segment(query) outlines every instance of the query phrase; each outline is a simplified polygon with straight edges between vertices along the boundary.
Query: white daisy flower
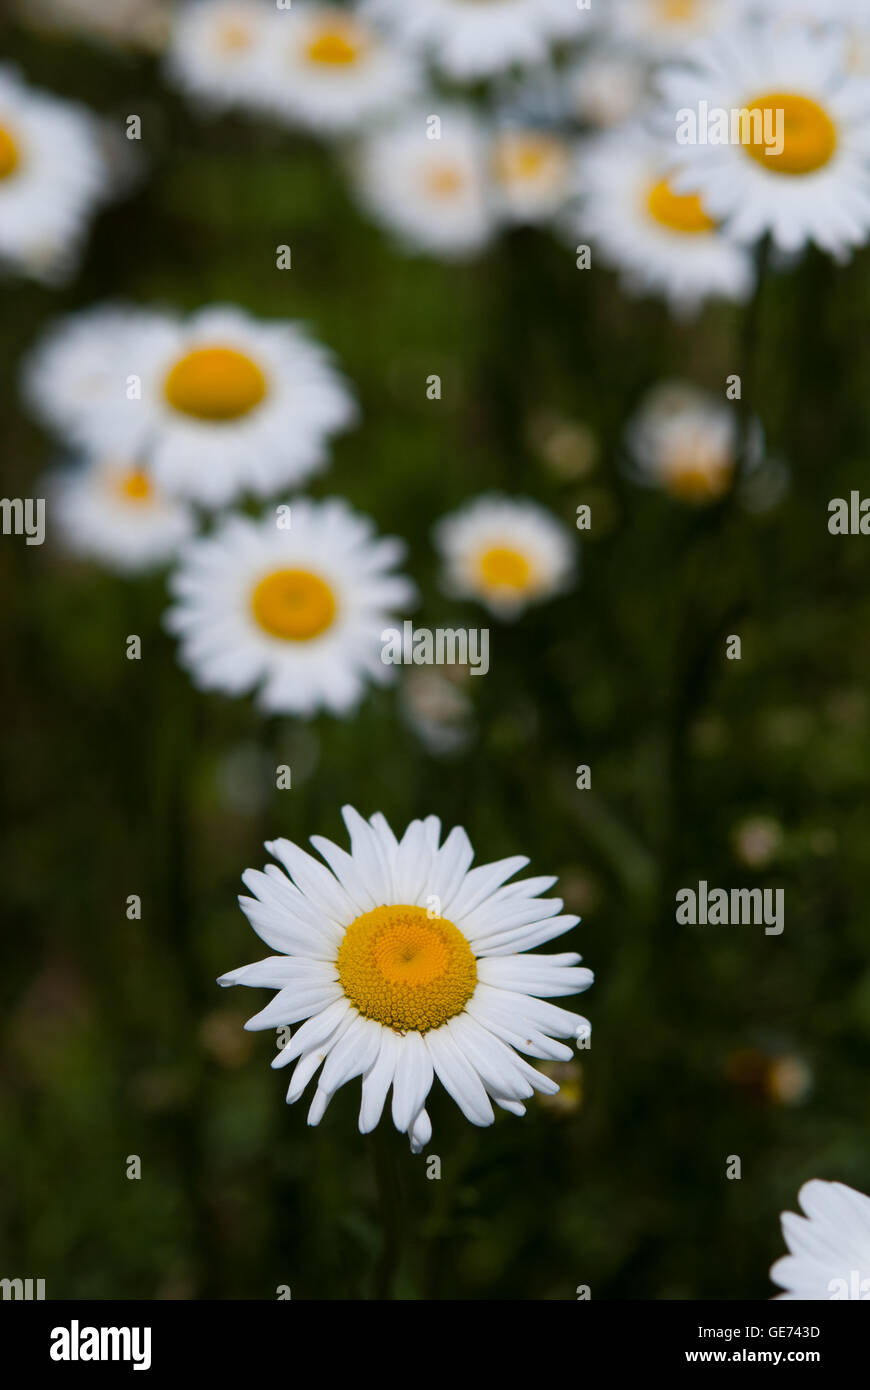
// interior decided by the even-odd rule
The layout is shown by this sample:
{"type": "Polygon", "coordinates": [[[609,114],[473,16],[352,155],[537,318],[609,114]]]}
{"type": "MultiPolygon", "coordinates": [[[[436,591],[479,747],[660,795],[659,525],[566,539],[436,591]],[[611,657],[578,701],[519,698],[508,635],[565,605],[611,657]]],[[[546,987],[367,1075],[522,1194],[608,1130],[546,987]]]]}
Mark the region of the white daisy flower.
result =
{"type": "Polygon", "coordinates": [[[250,1031],[301,1025],[272,1062],[275,1068],[296,1062],[286,1099],[292,1104],[322,1066],[308,1116],[309,1124],[318,1124],[333,1094],[353,1077],[363,1077],[359,1129],[365,1134],[377,1125],[392,1085],[392,1119],[398,1131],[408,1133],[413,1153],[422,1151],[433,1131],[424,1105],[436,1076],[472,1125],[487,1126],[495,1119],[491,1102],[518,1116],[535,1089],[552,1095],[559,1087],[519,1056],[568,1060],[572,1050],[556,1039],[588,1037],[588,1021],[545,1000],[584,991],[594,979],[577,954],[537,955],[525,953],[577,925],[578,917],[561,915],[562,900],[539,898],[556,881],[550,876],[507,882],[530,861],[521,855],[471,869],[474,852],[464,829],[454,828],[442,843],[438,817],[413,821],[398,841],[381,813],[366,821],[350,806],[342,811],[352,841],[350,854],[321,835],[310,840],[330,868],[284,838],[265,846],[283,867],[246,871],[242,880],[253,895],[239,901],[255,932],[278,954],[220,977],[219,984],[276,988],[277,995],[245,1025],[250,1031]]]}
{"type": "Polygon", "coordinates": [[[499,213],[507,222],[533,224],[547,221],[559,212],[574,191],[572,147],[564,137],[548,129],[525,128],[517,126],[504,128],[493,137],[490,164],[494,203],[499,213]]]}
{"type": "Polygon", "coordinates": [[[258,104],[257,68],[259,59],[272,40],[275,9],[263,0],[193,0],[178,10],[166,56],[167,73],[171,81],[207,107],[218,108],[240,105],[258,104]]]}
{"type": "Polygon", "coordinates": [[[416,597],[411,582],[391,572],[405,550],[395,538],[377,538],[372,521],[354,513],[341,498],[316,503],[302,498],[267,514],[259,522],[238,514],[221,519],[214,533],[187,544],[169,586],[176,602],[166,616],[166,626],[181,639],[180,659],[198,686],[238,696],[256,689],[261,710],[310,716],[322,708],[344,716],[360,703],[367,680],[385,683],[393,670],[381,661],[382,633],[416,597]]]}
{"type": "Polygon", "coordinates": [[[797,1196],[805,1216],[784,1212],[781,1218],[784,1237],[790,1253],[776,1261],[770,1272],[771,1280],[786,1291],[775,1296],[779,1299],[809,1301],[870,1301],[870,1197],[842,1183],[813,1180],[803,1185],[797,1196]]]}
{"type": "MultiPolygon", "coordinates": [[[[735,477],[740,436],[740,426],[736,407],[692,386],[681,383],[664,383],[648,394],[626,432],[634,480],[645,485],[660,488],[679,500],[695,504],[704,504],[718,500],[730,490],[735,477]]],[[[756,466],[761,460],[763,445],[760,426],[756,425],[751,442],[752,461],[756,466]]]]}
{"type": "Polygon", "coordinates": [[[122,574],[137,574],[166,565],[195,530],[192,510],[185,504],[161,494],[141,469],[114,459],[93,459],[56,473],[47,480],[49,517],[56,522],[60,540],[69,551],[84,558],[93,559],[122,574]]]}
{"type": "Polygon", "coordinates": [[[366,0],[362,11],[384,20],[400,38],[425,51],[446,75],[462,81],[489,77],[515,65],[539,63],[547,59],[552,42],[581,38],[592,29],[593,11],[579,11],[575,0],[413,0],[366,0]]]}
{"type": "Polygon", "coordinates": [[[352,422],[355,412],[352,396],[325,352],[294,323],[260,322],[234,306],[211,306],[183,321],[164,313],[136,308],[92,311],[64,323],[36,355],[28,374],[30,397],[46,417],[70,430],[76,442],[94,452],[142,460],[158,488],[209,507],[220,507],[246,490],[263,497],[310,476],[325,465],[327,436],[352,422]],[[86,378],[92,385],[80,402],[75,401],[75,385],[86,378]]]}
{"type": "Polygon", "coordinates": [[[754,6],[757,0],[607,0],[602,17],[607,30],[617,40],[630,42],[653,57],[677,53],[690,42],[716,34],[725,24],[731,24],[754,6]]]}
{"type": "Polygon", "coordinates": [[[351,10],[301,1],[288,11],[277,12],[259,72],[262,102],[285,120],[327,132],[345,132],[411,98],[421,85],[420,69],[415,57],[351,10]]]}
{"type": "Polygon", "coordinates": [[[638,116],[647,96],[647,67],[636,53],[624,48],[601,48],[596,46],[576,60],[568,69],[565,76],[567,108],[574,118],[603,129],[623,124],[638,116]]]}
{"type": "Polygon", "coordinates": [[[694,193],[677,191],[668,161],[670,149],[639,126],[601,134],[588,141],[580,154],[578,175],[581,203],[573,229],[605,263],[620,271],[625,291],[635,295],[651,293],[665,297],[676,316],[691,316],[711,297],[745,301],[752,292],[756,275],[749,252],[723,236],[707,205],[694,193]]]}
{"type": "Polygon", "coordinates": [[[358,148],[353,172],[359,197],[371,216],[394,232],[409,250],[421,251],[451,260],[473,256],[488,243],[496,227],[495,211],[488,191],[488,143],[474,112],[462,106],[439,104],[436,120],[425,108],[405,113],[363,140],[358,148]]]}
{"type": "Polygon", "coordinates": [[[870,230],[870,91],[865,79],[849,71],[846,33],[836,28],[819,30],[771,26],[742,26],[729,31],[715,44],[698,46],[693,67],[666,70],[660,77],[666,103],[674,112],[699,111],[702,100],[712,110],[749,113],[734,143],[678,144],[675,132],[673,146],[681,165],[677,187],[700,194],[711,215],[723,221],[729,233],[742,242],[754,242],[768,232],[783,251],[796,252],[810,241],[839,258],[866,241],[870,230]],[[772,140],[781,124],[782,146],[778,152],[772,140]]]}
{"type": "Polygon", "coordinates": [[[108,190],[109,177],[94,118],[80,106],[31,89],[8,67],[0,67],[0,264],[50,283],[64,278],[73,266],[85,229],[96,208],[108,190]]]}
{"type": "Polygon", "coordinates": [[[445,591],[457,597],[477,599],[500,618],[514,618],[530,604],[546,600],[571,587],[576,578],[577,549],[570,531],[549,512],[533,501],[490,494],[478,498],[436,523],[434,538],[444,564],[443,584],[445,591]]]}

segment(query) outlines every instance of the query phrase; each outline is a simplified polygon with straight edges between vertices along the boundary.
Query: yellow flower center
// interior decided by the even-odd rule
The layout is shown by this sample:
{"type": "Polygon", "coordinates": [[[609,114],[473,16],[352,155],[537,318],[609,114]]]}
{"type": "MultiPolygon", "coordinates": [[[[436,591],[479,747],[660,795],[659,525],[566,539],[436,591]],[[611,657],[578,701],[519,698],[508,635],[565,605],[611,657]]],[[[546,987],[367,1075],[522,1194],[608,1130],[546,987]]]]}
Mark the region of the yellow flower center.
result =
{"type": "Polygon", "coordinates": [[[495,170],[497,178],[507,184],[534,180],[545,174],[549,166],[558,161],[561,151],[558,142],[545,136],[531,135],[516,135],[503,138],[495,153],[495,170]]]}
{"type": "Polygon", "coordinates": [[[532,577],[532,567],[526,556],[513,548],[498,546],[485,550],[479,560],[479,575],[485,586],[491,588],[510,589],[521,592],[529,587],[532,577]]]}
{"type": "Polygon", "coordinates": [[[152,487],[149,479],[145,473],[136,468],[122,474],[117,481],[118,489],[123,499],[135,503],[140,503],[150,500],[152,496],[152,487]]]}
{"type": "Polygon", "coordinates": [[[0,125],[0,179],[4,179],[14,173],[18,166],[20,157],[18,146],[11,133],[5,128],[0,125]]]}
{"type": "Polygon", "coordinates": [[[716,223],[706,212],[698,194],[679,194],[674,192],[667,180],[663,179],[653,185],[648,194],[647,204],[649,212],[655,221],[669,230],[691,235],[715,231],[716,223]]]}
{"type": "Polygon", "coordinates": [[[337,609],[335,597],[329,585],[317,575],[302,569],[284,569],[269,574],[258,583],[251,596],[251,606],[256,621],[270,635],[289,641],[305,642],[318,637],[332,625],[337,609]]]}
{"type": "Polygon", "coordinates": [[[717,500],[726,493],[731,483],[734,467],[730,460],[720,462],[699,452],[694,454],[675,455],[666,470],[666,486],[668,491],[679,500],[692,503],[705,503],[717,500]]]}
{"type": "Polygon", "coordinates": [[[420,906],[397,905],[379,907],[355,919],[348,927],[336,958],[340,982],[349,1001],[361,1014],[401,1033],[437,1028],[462,1011],[477,984],[476,961],[467,940],[454,924],[443,918],[433,918],[420,906]]]}
{"type": "Polygon", "coordinates": [[[220,28],[217,37],[217,46],[220,51],[227,52],[239,52],[251,47],[254,35],[253,28],[241,18],[229,20],[220,28]]]}
{"type": "Polygon", "coordinates": [[[178,411],[204,420],[217,421],[235,420],[247,414],[259,404],[266,394],[267,384],[263,372],[248,356],[234,349],[218,346],[196,348],[176,362],[166,378],[164,389],[169,404],[178,411]]]}
{"type": "Polygon", "coordinates": [[[307,54],[309,61],[322,65],[336,67],[346,67],[355,63],[361,55],[364,47],[361,35],[351,23],[343,22],[339,16],[335,22],[319,31],[317,35],[308,45],[307,54]]]}
{"type": "Polygon", "coordinates": [[[439,198],[448,198],[457,194],[462,190],[465,181],[462,171],[455,166],[447,164],[442,164],[434,166],[427,171],[425,177],[426,187],[430,193],[439,198]]]}
{"type": "Polygon", "coordinates": [[[661,20],[665,23],[685,23],[695,18],[698,6],[698,0],[658,0],[658,7],[661,20]]]}
{"type": "Polygon", "coordinates": [[[774,172],[795,176],[808,175],[826,166],[834,156],[838,142],[837,130],[830,116],[820,105],[807,97],[790,93],[773,93],[759,97],[747,106],[750,118],[743,143],[746,153],[764,167],[774,172]],[[771,136],[782,135],[782,151],[776,154],[771,147],[771,136]]]}

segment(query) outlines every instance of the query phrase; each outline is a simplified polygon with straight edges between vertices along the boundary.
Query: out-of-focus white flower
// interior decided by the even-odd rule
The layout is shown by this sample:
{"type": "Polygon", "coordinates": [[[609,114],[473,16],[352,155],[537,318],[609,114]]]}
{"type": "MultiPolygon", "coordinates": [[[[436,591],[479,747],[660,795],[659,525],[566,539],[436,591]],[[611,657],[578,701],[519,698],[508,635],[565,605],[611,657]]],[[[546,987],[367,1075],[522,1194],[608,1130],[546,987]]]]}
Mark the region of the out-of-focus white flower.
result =
{"type": "Polygon", "coordinates": [[[495,135],[492,142],[490,168],[495,203],[500,215],[510,222],[532,224],[550,220],[561,210],[574,189],[572,147],[564,137],[550,130],[515,127],[506,127],[495,135]]]}
{"type": "Polygon", "coordinates": [[[165,313],[138,308],[94,310],[62,323],[34,356],[27,375],[29,397],[55,427],[67,430],[76,443],[104,456],[119,455],[142,462],[159,489],[210,507],[221,506],[245,491],[265,497],[306,478],[325,465],[327,437],[351,423],[356,412],[350,392],[325,351],[292,322],[258,321],[234,306],[210,306],[183,320],[165,313]]]}
{"type": "Polygon", "coordinates": [[[422,251],[446,259],[462,259],[475,255],[488,243],[496,227],[496,215],[489,189],[488,144],[483,128],[472,111],[461,105],[439,103],[437,116],[422,107],[402,114],[365,138],[357,148],[353,171],[360,199],[374,218],[394,232],[408,249],[422,251]]]}
{"type": "Polygon", "coordinates": [[[92,459],[56,472],[46,480],[50,520],[57,525],[56,534],[64,547],[81,558],[92,559],[122,574],[137,574],[166,565],[195,530],[192,510],[185,504],[160,493],[141,469],[113,459],[92,459]]]}
{"type": "Polygon", "coordinates": [[[207,107],[217,109],[237,105],[258,105],[260,100],[257,76],[259,61],[273,40],[276,9],[265,0],[192,0],[178,9],[166,58],[169,79],[207,107]]]}
{"type": "Polygon", "coordinates": [[[88,111],[77,105],[29,88],[13,70],[0,67],[0,265],[50,283],[64,279],[74,266],[89,221],[108,190],[109,173],[101,151],[97,123],[88,111]]]}
{"type": "Polygon", "coordinates": [[[460,81],[489,77],[515,65],[538,63],[547,58],[552,43],[579,38],[590,32],[597,14],[597,6],[581,12],[573,0],[412,0],[366,0],[361,11],[383,20],[400,38],[425,52],[445,74],[460,81]]]}
{"type": "Polygon", "coordinates": [[[732,24],[756,4],[758,0],[608,0],[602,7],[602,19],[606,30],[615,38],[633,43],[641,50],[654,57],[678,53],[694,40],[715,34],[727,24],[732,24]]]}
{"type": "Polygon", "coordinates": [[[307,1123],[319,1123],[333,1094],[352,1079],[363,1077],[359,1130],[368,1133],[378,1124],[391,1086],[393,1125],[409,1136],[412,1151],[420,1152],[433,1133],[425,1103],[436,1076],[472,1125],[493,1124],[493,1104],[518,1116],[535,1090],[554,1095],[560,1087],[518,1055],[567,1061],[574,1054],[559,1038],[586,1039],[589,1021],[546,1000],[585,991],[594,978],[575,952],[539,956],[528,952],[575,926],[579,918],[560,915],[563,901],[539,897],[556,879],[541,877],[507,883],[529,861],[521,855],[471,869],[474,851],[464,830],[457,826],[441,842],[441,822],[434,816],[412,822],[399,840],[380,813],[366,821],[349,805],[342,811],[351,839],[350,853],[320,835],[310,839],[327,866],[284,838],[265,846],[282,867],[246,871],[242,879],[252,895],[239,901],[254,930],[277,955],[222,975],[219,984],[276,989],[275,997],[245,1024],[251,1030],[296,1028],[272,1063],[277,1068],[296,1062],[286,1099],[293,1104],[320,1069],[307,1123]]]}
{"type": "Polygon", "coordinates": [[[477,599],[500,618],[514,618],[530,604],[546,600],[569,588],[576,580],[577,550],[573,537],[563,523],[534,501],[491,494],[479,497],[438,522],[433,535],[444,564],[443,588],[452,595],[477,599]]]}
{"type": "Polygon", "coordinates": [[[345,716],[359,704],[368,681],[386,683],[393,669],[381,661],[382,633],[416,597],[412,584],[392,571],[405,549],[395,538],[377,538],[371,520],[355,514],[341,498],[315,502],[299,499],[257,521],[242,515],[225,516],[211,535],[187,543],[169,585],[176,602],[166,616],[167,627],[181,638],[180,659],[198,686],[238,696],[257,689],[259,706],[266,712],[311,715],[322,709],[345,716]]]}
{"type": "Polygon", "coordinates": [[[836,27],[820,29],[747,24],[731,28],[715,42],[697,47],[692,65],[667,69],[659,76],[666,106],[674,114],[699,112],[703,101],[708,111],[749,114],[727,143],[680,143],[678,126],[671,146],[680,166],[674,182],[679,191],[699,193],[711,216],[721,220],[729,233],[742,242],[755,242],[768,232],[783,252],[796,252],[811,242],[840,259],[870,236],[870,85],[849,69],[846,32],[836,27]]]}
{"type": "MultiPolygon", "coordinates": [[[[636,481],[662,489],[681,501],[701,505],[718,500],[729,491],[735,479],[740,432],[736,408],[694,387],[680,383],[664,383],[649,393],[627,429],[626,435],[632,473],[636,481]]],[[[760,427],[756,423],[750,441],[750,466],[757,469],[763,456],[763,438],[760,427]]]]}
{"type": "Polygon", "coordinates": [[[804,1184],[797,1195],[805,1216],[786,1212],[781,1217],[784,1238],[790,1253],[776,1261],[770,1272],[771,1280],[786,1291],[776,1296],[780,1299],[810,1301],[870,1301],[870,1198],[845,1184],[815,1179],[804,1184]]]}
{"type": "Polygon", "coordinates": [[[647,96],[647,67],[636,53],[624,48],[600,48],[596,46],[576,59],[566,72],[566,98],[569,111],[575,118],[601,128],[623,125],[637,116],[647,96]]]}
{"type": "Polygon", "coordinates": [[[695,194],[677,191],[672,175],[674,159],[668,145],[638,126],[611,131],[588,140],[582,149],[577,169],[581,205],[571,225],[579,238],[590,241],[594,253],[620,272],[625,289],[632,294],[654,293],[666,299],[674,314],[692,316],[710,297],[746,301],[756,283],[753,262],[747,251],[723,235],[708,206],[695,194]]]}
{"type": "Polygon", "coordinates": [[[117,46],[158,50],[165,42],[169,31],[172,0],[41,0],[35,5],[32,0],[14,0],[14,9],[24,22],[35,29],[68,33],[76,33],[117,46]]]}

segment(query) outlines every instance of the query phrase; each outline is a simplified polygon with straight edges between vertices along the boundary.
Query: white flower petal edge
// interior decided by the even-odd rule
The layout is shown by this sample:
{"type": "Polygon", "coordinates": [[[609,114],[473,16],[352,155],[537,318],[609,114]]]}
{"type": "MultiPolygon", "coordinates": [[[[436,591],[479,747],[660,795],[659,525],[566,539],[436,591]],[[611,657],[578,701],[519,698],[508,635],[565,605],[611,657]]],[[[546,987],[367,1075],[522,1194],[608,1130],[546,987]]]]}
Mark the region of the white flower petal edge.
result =
{"type": "Polygon", "coordinates": [[[286,1101],[293,1103],[322,1066],[307,1119],[317,1125],[332,1095],[349,1080],[362,1076],[359,1132],[367,1133],[377,1125],[392,1086],[392,1118],[397,1129],[408,1134],[413,1152],[419,1152],[432,1135],[425,1103],[436,1076],[472,1125],[486,1126],[494,1122],[493,1104],[519,1116],[535,1089],[552,1094],[560,1088],[518,1055],[567,1061],[572,1052],[560,1039],[586,1040],[591,1030],[587,1020],[542,998],[580,993],[594,980],[575,952],[532,956],[525,952],[570,930],[580,918],[561,914],[562,900],[539,897],[556,882],[549,876],[509,882],[529,861],[521,855],[471,869],[474,852],[465,831],[457,826],[442,840],[438,817],[412,821],[399,841],[380,812],[367,821],[349,805],[342,812],[351,839],[350,853],[319,835],[310,839],[327,866],[284,838],[265,846],[282,866],[246,871],[242,879],[251,894],[238,900],[255,931],[278,954],[220,976],[218,984],[273,988],[276,996],[246,1023],[247,1030],[298,1027],[272,1062],[276,1069],[295,1063],[286,1101]],[[429,1026],[396,1026],[424,1013],[429,1026]]]}
{"type": "Polygon", "coordinates": [[[806,1216],[786,1212],[781,1217],[784,1238],[790,1253],[776,1261],[770,1271],[771,1280],[785,1290],[777,1299],[824,1301],[870,1300],[870,1198],[845,1184],[814,1179],[801,1186],[797,1197],[806,1216]]]}

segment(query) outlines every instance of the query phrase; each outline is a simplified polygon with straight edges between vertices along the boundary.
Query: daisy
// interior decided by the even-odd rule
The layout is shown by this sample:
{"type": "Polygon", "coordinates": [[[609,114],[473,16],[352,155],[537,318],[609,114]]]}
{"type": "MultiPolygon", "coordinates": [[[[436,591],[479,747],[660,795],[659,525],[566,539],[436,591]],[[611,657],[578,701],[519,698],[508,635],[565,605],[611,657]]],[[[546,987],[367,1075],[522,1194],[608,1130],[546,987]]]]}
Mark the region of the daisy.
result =
{"type": "Polygon", "coordinates": [[[295,323],[258,321],[234,306],[211,306],[183,321],[167,313],[140,309],[92,311],[61,326],[37,354],[29,373],[29,394],[46,417],[65,423],[78,443],[97,453],[142,459],[158,488],[209,507],[221,507],[245,490],[266,497],[324,467],[327,436],[351,423],[355,412],[352,397],[327,355],[295,323]],[[70,385],[85,376],[94,382],[85,402],[72,401],[70,385]],[[49,368],[53,367],[63,386],[52,402],[56,385],[49,368]]]}
{"type": "Polygon", "coordinates": [[[354,169],[357,191],[371,216],[394,232],[408,248],[449,259],[462,259],[478,253],[490,239],[496,226],[495,211],[488,193],[487,141],[475,114],[465,106],[439,104],[437,116],[423,109],[406,112],[363,140],[358,149],[354,169]]]}
{"type": "Polygon", "coordinates": [[[262,102],[285,120],[327,132],[344,132],[412,97],[421,82],[417,60],[368,22],[347,9],[301,1],[289,11],[277,12],[272,24],[271,39],[265,48],[259,74],[262,102]]]}
{"type": "Polygon", "coordinates": [[[712,35],[750,9],[758,0],[607,0],[603,17],[606,28],[615,39],[630,42],[654,57],[678,52],[692,41],[712,35]]]}
{"type": "Polygon", "coordinates": [[[531,603],[543,601],[569,588],[576,579],[577,552],[569,530],[548,511],[533,501],[492,494],[480,497],[438,522],[433,534],[444,563],[443,587],[452,595],[477,599],[499,618],[514,618],[531,603]]]}
{"type": "Polygon", "coordinates": [[[566,74],[566,100],[569,112],[578,120],[601,128],[617,126],[636,118],[647,96],[647,80],[645,64],[636,54],[623,48],[596,48],[586,52],[569,67],[566,74]]]}
{"type": "Polygon", "coordinates": [[[180,659],[198,686],[238,696],[256,689],[261,710],[312,716],[320,707],[344,716],[360,703],[367,680],[385,683],[392,669],[381,661],[382,633],[415,597],[413,585],[391,571],[405,551],[401,541],[377,537],[370,519],[356,515],[341,498],[316,503],[303,498],[255,520],[238,514],[223,518],[211,535],[192,541],[182,550],[179,567],[169,581],[176,602],[166,616],[166,626],[181,639],[180,659]]]}
{"type": "Polygon", "coordinates": [[[362,11],[384,20],[401,39],[424,50],[447,76],[463,81],[492,76],[514,65],[539,63],[546,59],[552,42],[579,38],[592,30],[593,11],[579,11],[574,0],[416,0],[412,5],[405,0],[367,0],[362,11]]]}
{"type": "Polygon", "coordinates": [[[673,178],[673,158],[669,147],[638,126],[600,134],[589,141],[581,153],[578,174],[581,204],[573,227],[579,237],[588,240],[605,263],[622,272],[623,285],[630,294],[652,293],[663,296],[677,316],[693,315],[709,297],[743,301],[750,295],[756,277],[749,252],[723,236],[707,204],[694,193],[678,191],[673,178]]]}
{"type": "Polygon", "coordinates": [[[284,838],[265,846],[282,867],[246,871],[242,880],[253,895],[239,901],[254,930],[278,954],[220,977],[219,984],[273,988],[279,993],[245,1025],[254,1030],[300,1025],[273,1061],[274,1068],[296,1062],[286,1099],[292,1104],[322,1066],[307,1121],[318,1124],[332,1095],[350,1079],[363,1077],[359,1129],[365,1134],[377,1125],[392,1085],[392,1119],[398,1131],[408,1133],[413,1153],[422,1151],[433,1131],[424,1105],[436,1076],[472,1125],[487,1126],[495,1119],[491,1102],[518,1116],[534,1090],[554,1094],[559,1088],[517,1054],[567,1061],[573,1053],[559,1038],[586,1039],[588,1021],[545,1000],[584,991],[594,978],[575,953],[532,955],[525,952],[572,929],[579,918],[561,915],[562,900],[539,897],[556,882],[550,876],[507,882],[530,861],[521,855],[471,869],[474,852],[464,829],[454,828],[442,843],[438,817],[413,821],[398,841],[381,813],[366,821],[350,806],[342,812],[351,839],[350,853],[320,835],[310,841],[329,867],[284,838]]]}
{"type": "Polygon", "coordinates": [[[31,89],[9,68],[0,67],[0,264],[49,283],[64,278],[75,261],[84,232],[99,202],[107,195],[109,176],[94,118],[80,106],[31,89]]]}
{"type": "MultiPolygon", "coordinates": [[[[648,394],[626,432],[635,481],[664,490],[678,500],[694,504],[705,504],[719,500],[730,490],[735,478],[740,436],[739,419],[733,406],[691,386],[680,383],[665,383],[648,394]]],[[[758,467],[763,455],[763,435],[756,421],[750,443],[750,467],[758,467]]]]}
{"type": "Polygon", "coordinates": [[[699,193],[708,209],[740,242],[754,242],[768,232],[783,251],[796,252],[810,241],[840,259],[867,240],[870,229],[870,91],[864,78],[850,71],[846,32],[837,28],[823,29],[744,25],[731,30],[716,43],[699,47],[693,67],[666,70],[660,78],[667,105],[673,112],[698,111],[703,100],[710,109],[750,113],[733,143],[680,145],[673,139],[681,167],[677,185],[681,191],[699,193]],[[769,134],[782,125],[783,145],[777,153],[761,131],[766,120],[769,134]]]}
{"type": "Polygon", "coordinates": [[[170,561],[195,529],[191,509],[185,504],[160,494],[144,471],[115,459],[94,459],[50,476],[48,485],[50,516],[56,519],[60,539],[69,551],[84,558],[94,559],[123,574],[137,574],[160,567],[170,561]]]}
{"type": "Polygon", "coordinates": [[[803,1185],[798,1194],[804,1217],[788,1212],[781,1217],[784,1238],[791,1254],[777,1260],[770,1270],[771,1280],[786,1291],[776,1298],[809,1301],[870,1301],[870,1198],[843,1183],[813,1180],[803,1185]]]}
{"type": "Polygon", "coordinates": [[[217,108],[239,105],[257,104],[259,99],[257,76],[258,60],[270,46],[274,11],[261,0],[193,0],[178,11],[166,57],[167,73],[171,81],[208,107],[217,108]]]}
{"type": "Polygon", "coordinates": [[[563,137],[549,130],[515,127],[505,129],[493,137],[490,162],[494,201],[499,212],[509,222],[528,224],[540,223],[553,217],[562,207],[573,190],[573,164],[571,147],[563,137]]]}

